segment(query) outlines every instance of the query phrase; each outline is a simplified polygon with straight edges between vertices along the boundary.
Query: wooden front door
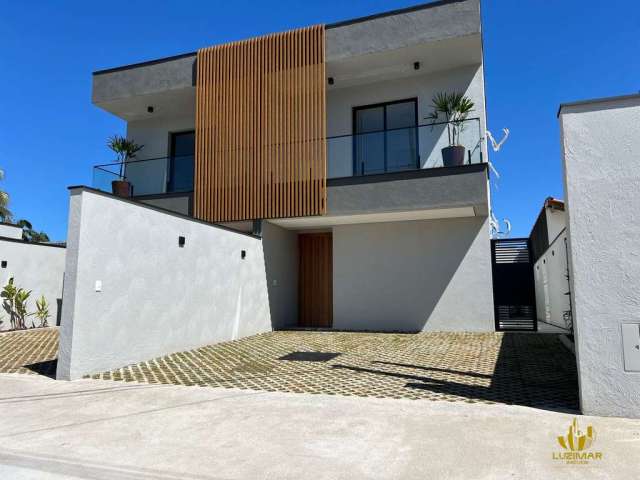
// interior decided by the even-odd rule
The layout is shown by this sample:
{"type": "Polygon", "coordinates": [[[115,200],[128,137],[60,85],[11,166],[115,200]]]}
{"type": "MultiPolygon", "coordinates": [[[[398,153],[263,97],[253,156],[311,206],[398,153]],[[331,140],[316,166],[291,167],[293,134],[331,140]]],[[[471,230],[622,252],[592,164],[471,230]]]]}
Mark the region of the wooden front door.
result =
{"type": "Polygon", "coordinates": [[[299,243],[299,327],[331,328],[332,324],[332,309],[333,305],[332,292],[332,233],[314,233],[312,234],[302,234],[298,235],[299,243]]]}

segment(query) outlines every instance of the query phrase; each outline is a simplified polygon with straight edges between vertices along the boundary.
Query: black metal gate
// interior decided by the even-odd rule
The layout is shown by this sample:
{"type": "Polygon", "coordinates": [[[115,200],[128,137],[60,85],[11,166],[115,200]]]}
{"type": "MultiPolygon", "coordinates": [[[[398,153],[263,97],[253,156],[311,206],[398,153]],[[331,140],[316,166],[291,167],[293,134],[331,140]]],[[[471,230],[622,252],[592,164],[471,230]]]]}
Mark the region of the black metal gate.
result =
{"type": "Polygon", "coordinates": [[[530,243],[528,238],[491,240],[493,291],[495,315],[495,326],[497,331],[537,331],[535,292],[533,265],[530,253],[530,243]]]}

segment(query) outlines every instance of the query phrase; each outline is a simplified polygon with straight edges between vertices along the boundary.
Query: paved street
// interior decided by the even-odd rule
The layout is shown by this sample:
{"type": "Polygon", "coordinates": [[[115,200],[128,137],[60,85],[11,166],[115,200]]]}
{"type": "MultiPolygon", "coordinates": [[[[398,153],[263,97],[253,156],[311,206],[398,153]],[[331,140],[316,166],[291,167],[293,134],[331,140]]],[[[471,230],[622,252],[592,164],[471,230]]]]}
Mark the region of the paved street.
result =
{"type": "Polygon", "coordinates": [[[585,465],[569,465],[551,456],[561,450],[556,437],[566,434],[574,415],[518,406],[477,404],[262,392],[215,388],[199,388],[90,380],[59,383],[43,376],[0,374],[0,405],[4,411],[0,425],[0,478],[15,479],[224,479],[295,479],[306,478],[333,479],[421,479],[429,478],[472,479],[533,478],[537,479],[636,478],[640,451],[640,420],[577,417],[582,429],[591,423],[597,435],[591,450],[602,452],[604,459],[585,465]]]}

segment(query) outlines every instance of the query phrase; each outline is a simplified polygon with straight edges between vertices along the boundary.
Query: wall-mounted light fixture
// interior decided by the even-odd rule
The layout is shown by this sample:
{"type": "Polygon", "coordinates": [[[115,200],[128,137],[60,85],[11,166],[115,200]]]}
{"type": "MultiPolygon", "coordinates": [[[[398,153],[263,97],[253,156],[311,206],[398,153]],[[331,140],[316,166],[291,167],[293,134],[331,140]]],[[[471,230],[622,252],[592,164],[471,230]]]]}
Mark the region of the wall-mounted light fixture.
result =
{"type": "Polygon", "coordinates": [[[328,77],[328,83],[329,85],[333,85],[334,83],[334,78],[332,77],[328,77]]]}
{"type": "Polygon", "coordinates": [[[246,252],[245,250],[241,250],[241,259],[245,259],[246,257],[246,252]]]}
{"type": "Polygon", "coordinates": [[[419,61],[415,61],[417,62],[414,62],[413,66],[414,70],[419,70],[421,66],[419,61]]]}
{"type": "Polygon", "coordinates": [[[185,237],[183,236],[179,236],[178,243],[179,247],[184,247],[185,243],[185,237]]]}
{"type": "Polygon", "coordinates": [[[0,265],[2,269],[3,268],[6,268],[7,266],[7,262],[6,260],[2,260],[0,265]]]}
{"type": "Polygon", "coordinates": [[[148,106],[147,108],[147,112],[149,113],[153,113],[154,111],[154,107],[152,106],[148,106]]]}

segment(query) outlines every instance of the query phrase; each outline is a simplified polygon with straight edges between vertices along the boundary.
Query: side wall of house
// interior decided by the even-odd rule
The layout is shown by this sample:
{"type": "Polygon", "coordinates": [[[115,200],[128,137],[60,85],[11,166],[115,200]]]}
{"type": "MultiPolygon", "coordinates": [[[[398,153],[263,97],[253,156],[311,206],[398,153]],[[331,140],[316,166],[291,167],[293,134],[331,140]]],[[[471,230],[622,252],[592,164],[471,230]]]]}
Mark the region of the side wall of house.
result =
{"type": "MultiPolygon", "coordinates": [[[[59,318],[59,307],[61,303],[64,273],[65,269],[65,257],[66,249],[62,247],[30,243],[8,239],[0,238],[0,261],[6,262],[6,267],[0,268],[0,289],[13,277],[15,285],[32,292],[28,301],[28,311],[33,313],[36,309],[35,302],[43,294],[49,305],[50,317],[47,325],[52,326],[56,325],[59,318]]],[[[11,329],[10,319],[8,315],[3,310],[0,314],[0,330],[11,329]]],[[[26,326],[31,326],[32,320],[39,326],[39,321],[30,316],[26,326]]]]}
{"type": "Polygon", "coordinates": [[[271,327],[262,242],[256,238],[85,189],[72,190],[69,217],[68,246],[63,312],[57,377],[63,379],[74,379],[86,374],[103,371],[174,352],[269,331],[271,327]],[[178,246],[181,235],[185,238],[184,247],[178,246]]]}
{"type": "Polygon", "coordinates": [[[640,147],[640,95],[592,103],[562,107],[560,115],[562,138],[571,276],[571,283],[581,408],[584,414],[640,417],[640,305],[640,191],[640,165],[637,158],[640,147]]]}
{"type": "Polygon", "coordinates": [[[537,319],[544,322],[566,329],[570,328],[570,320],[571,305],[569,295],[570,287],[567,272],[568,267],[566,229],[564,233],[555,235],[555,240],[541,257],[534,263],[534,275],[537,319]]]}
{"type": "Polygon", "coordinates": [[[333,230],[334,306],[334,329],[344,329],[396,331],[494,331],[490,246],[487,216],[449,219],[335,226],[333,230]]]}
{"type": "Polygon", "coordinates": [[[558,210],[550,208],[546,208],[547,225],[548,233],[548,238],[550,243],[554,241],[559,234],[566,228],[566,212],[562,210],[558,210]]]}
{"type": "Polygon", "coordinates": [[[266,221],[262,221],[262,234],[269,299],[272,323],[275,329],[297,325],[298,321],[298,266],[299,262],[298,251],[298,236],[297,232],[290,231],[266,221]]]}

